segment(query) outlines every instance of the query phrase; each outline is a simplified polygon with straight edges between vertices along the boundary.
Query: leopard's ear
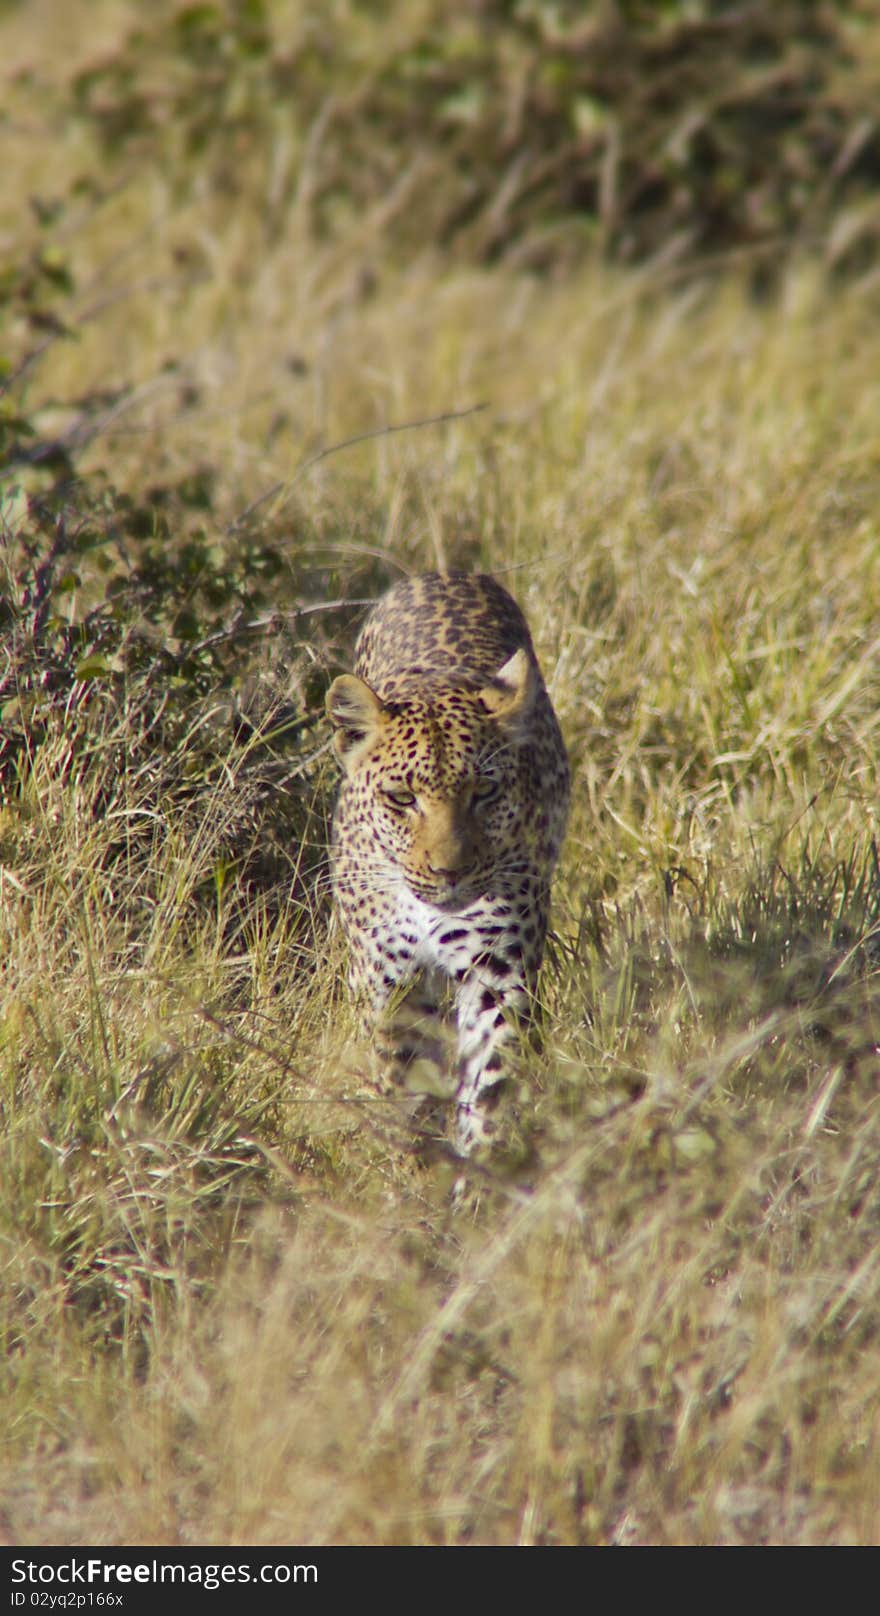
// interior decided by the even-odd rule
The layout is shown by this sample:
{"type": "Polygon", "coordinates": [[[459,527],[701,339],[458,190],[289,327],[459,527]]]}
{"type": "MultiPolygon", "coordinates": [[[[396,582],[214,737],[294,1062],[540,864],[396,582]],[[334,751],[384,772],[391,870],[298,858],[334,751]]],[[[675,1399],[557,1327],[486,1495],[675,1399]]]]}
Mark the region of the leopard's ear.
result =
{"type": "Polygon", "coordinates": [[[491,682],[479,691],[480,699],[488,712],[507,731],[514,734],[528,722],[538,694],[539,678],[536,665],[525,649],[520,647],[497,672],[491,682]]]}
{"type": "Polygon", "coordinates": [[[344,768],[350,773],[359,761],[370,749],[387,721],[386,709],[380,699],[367,683],[352,675],[343,675],[336,678],[329,687],[325,700],[326,712],[335,729],[334,748],[344,768]]]}

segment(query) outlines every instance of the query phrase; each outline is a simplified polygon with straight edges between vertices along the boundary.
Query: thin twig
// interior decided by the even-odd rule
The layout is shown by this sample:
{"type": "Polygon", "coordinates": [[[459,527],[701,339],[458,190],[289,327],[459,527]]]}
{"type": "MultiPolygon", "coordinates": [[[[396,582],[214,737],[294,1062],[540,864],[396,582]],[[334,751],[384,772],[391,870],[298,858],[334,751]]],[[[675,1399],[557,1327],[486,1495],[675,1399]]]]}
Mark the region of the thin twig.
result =
{"type": "Polygon", "coordinates": [[[284,488],[288,495],[300,479],[318,463],[337,453],[367,441],[399,433],[461,420],[489,408],[488,402],[481,402],[462,410],[448,411],[430,417],[399,423],[395,423],[354,435],[324,448],[301,463],[287,483],[283,481],[277,483],[250,503],[245,509],[227,528],[227,533],[231,534],[257,509],[284,488]]]}
{"type": "Polygon", "coordinates": [[[187,648],[185,655],[190,658],[216,644],[235,639],[241,636],[266,632],[275,632],[285,623],[295,623],[301,617],[319,613],[371,606],[376,603],[376,597],[343,599],[317,603],[284,611],[278,610],[271,612],[260,618],[245,621],[243,613],[239,614],[228,627],[217,631],[187,648]]]}

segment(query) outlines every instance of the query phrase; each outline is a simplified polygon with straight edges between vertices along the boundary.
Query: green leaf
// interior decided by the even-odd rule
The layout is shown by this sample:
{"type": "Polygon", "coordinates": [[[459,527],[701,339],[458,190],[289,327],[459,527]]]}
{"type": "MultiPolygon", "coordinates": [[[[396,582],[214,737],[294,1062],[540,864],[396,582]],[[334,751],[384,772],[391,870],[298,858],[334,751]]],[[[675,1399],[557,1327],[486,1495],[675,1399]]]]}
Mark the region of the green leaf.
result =
{"type": "Polygon", "coordinates": [[[113,669],[110,661],[104,654],[93,652],[88,654],[77,662],[75,666],[75,677],[78,682],[86,682],[99,679],[107,678],[112,674],[113,669]]]}

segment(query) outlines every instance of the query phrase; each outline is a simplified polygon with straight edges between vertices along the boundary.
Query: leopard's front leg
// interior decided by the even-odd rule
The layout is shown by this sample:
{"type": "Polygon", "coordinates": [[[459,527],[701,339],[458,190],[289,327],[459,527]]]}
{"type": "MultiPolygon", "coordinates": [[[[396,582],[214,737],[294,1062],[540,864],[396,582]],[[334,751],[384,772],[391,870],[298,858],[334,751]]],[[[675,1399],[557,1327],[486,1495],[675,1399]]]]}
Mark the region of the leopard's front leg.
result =
{"type": "Polygon", "coordinates": [[[492,1113],[501,1085],[509,1074],[511,1046],[517,1041],[517,1027],[528,1015],[530,996],[520,971],[511,963],[493,958],[492,962],[475,969],[461,984],[458,995],[458,1063],[459,1079],[455,1102],[455,1147],[460,1155],[466,1156],[490,1139],[495,1131],[492,1113]]]}

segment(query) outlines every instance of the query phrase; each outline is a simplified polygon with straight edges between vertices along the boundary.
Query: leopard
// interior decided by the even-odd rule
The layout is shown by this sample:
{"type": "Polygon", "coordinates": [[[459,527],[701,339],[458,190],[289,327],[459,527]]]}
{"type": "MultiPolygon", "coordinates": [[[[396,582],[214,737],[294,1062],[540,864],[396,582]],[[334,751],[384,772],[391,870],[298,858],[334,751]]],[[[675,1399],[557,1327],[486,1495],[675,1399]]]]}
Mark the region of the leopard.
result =
{"type": "MultiPolygon", "coordinates": [[[[498,1098],[511,1071],[511,1056],[521,1028],[533,1022],[537,983],[547,936],[551,882],[565,832],[570,796],[570,767],[559,724],[539,666],[524,614],[509,592],[491,574],[434,571],[401,580],[372,607],[357,640],[352,672],[334,678],[325,700],[342,777],[330,839],[334,904],[349,946],[349,986],[374,1027],[392,1025],[388,1007],[410,996],[448,1027],[447,1053],[452,1155],[463,1159],[492,1142],[498,1098]]],[[[402,1033],[400,1048],[383,1055],[404,1070],[420,1047],[402,1033]]]]}

